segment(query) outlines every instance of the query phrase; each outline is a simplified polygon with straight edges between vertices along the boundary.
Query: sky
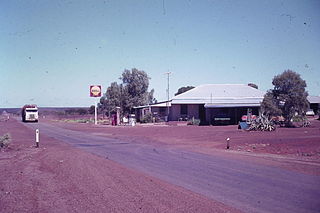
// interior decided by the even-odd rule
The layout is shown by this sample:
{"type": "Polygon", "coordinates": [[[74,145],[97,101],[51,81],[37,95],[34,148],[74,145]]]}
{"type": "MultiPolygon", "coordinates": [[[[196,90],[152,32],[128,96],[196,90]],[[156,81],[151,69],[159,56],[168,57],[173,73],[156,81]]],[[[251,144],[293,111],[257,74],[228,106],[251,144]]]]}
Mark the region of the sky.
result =
{"type": "Polygon", "coordinates": [[[288,69],[292,70],[300,74],[307,84],[307,90],[310,95],[320,95],[320,0],[258,0],[101,0],[0,0],[0,107],[20,107],[26,104],[36,104],[43,107],[60,107],[91,106],[97,98],[89,98],[89,85],[102,85],[103,93],[114,80],[120,83],[119,77],[124,70],[135,68],[145,71],[151,78],[149,88],[155,90],[155,98],[159,101],[167,100],[167,79],[166,72],[170,72],[170,99],[181,86],[208,84],[239,84],[256,83],[263,92],[272,88],[272,78],[288,69]]]}

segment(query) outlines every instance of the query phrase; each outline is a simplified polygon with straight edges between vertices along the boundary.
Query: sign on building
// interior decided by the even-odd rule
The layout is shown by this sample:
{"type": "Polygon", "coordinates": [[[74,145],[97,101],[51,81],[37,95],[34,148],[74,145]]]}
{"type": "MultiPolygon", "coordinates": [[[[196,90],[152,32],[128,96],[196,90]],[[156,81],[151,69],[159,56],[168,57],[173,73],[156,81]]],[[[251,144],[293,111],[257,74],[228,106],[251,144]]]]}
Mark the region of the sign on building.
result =
{"type": "Polygon", "coordinates": [[[90,87],[90,97],[101,97],[101,85],[93,85],[91,86],[90,87]]]}

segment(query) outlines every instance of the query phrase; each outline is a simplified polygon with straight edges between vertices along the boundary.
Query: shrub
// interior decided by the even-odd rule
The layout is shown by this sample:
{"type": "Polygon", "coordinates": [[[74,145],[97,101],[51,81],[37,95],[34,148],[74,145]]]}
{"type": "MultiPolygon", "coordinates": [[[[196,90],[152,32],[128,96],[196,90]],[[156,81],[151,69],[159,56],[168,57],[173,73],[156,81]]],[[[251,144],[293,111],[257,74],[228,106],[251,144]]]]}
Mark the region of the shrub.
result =
{"type": "Polygon", "coordinates": [[[9,145],[11,141],[11,137],[9,133],[8,133],[4,134],[4,135],[0,137],[0,148],[7,148],[9,145]]]}
{"type": "Polygon", "coordinates": [[[256,130],[263,131],[273,131],[277,128],[276,127],[273,121],[266,116],[262,115],[256,119],[252,121],[248,129],[248,131],[258,131],[256,130]]]}
{"type": "Polygon", "coordinates": [[[193,118],[189,120],[187,124],[188,125],[195,125],[199,126],[200,124],[200,119],[195,119],[193,118]]]}
{"type": "Polygon", "coordinates": [[[142,119],[141,118],[141,123],[152,123],[153,122],[152,119],[152,114],[150,113],[146,113],[142,119]]]}
{"type": "Polygon", "coordinates": [[[294,117],[293,115],[292,121],[295,122],[301,122],[305,120],[305,117],[300,115],[295,115],[294,117]]]}

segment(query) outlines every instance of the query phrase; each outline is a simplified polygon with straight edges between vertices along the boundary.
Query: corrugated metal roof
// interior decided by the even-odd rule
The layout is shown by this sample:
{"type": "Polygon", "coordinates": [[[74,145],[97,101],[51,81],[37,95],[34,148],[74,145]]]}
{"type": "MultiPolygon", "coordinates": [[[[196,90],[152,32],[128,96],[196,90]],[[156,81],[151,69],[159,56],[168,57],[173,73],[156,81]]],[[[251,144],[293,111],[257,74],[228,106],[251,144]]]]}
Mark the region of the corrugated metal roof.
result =
{"type": "Polygon", "coordinates": [[[153,107],[165,107],[169,106],[170,108],[171,104],[171,101],[167,102],[169,101],[164,102],[150,105],[153,107]]]}
{"type": "Polygon", "coordinates": [[[260,103],[214,103],[212,104],[205,104],[204,107],[207,108],[219,108],[236,107],[259,107],[260,105],[260,103]]]}
{"type": "Polygon", "coordinates": [[[249,104],[260,105],[263,99],[265,92],[259,90],[243,84],[207,84],[205,85],[201,85],[197,87],[179,95],[175,96],[172,100],[172,104],[221,104],[219,105],[228,104],[226,105],[239,104],[244,105],[249,104]]]}
{"type": "Polygon", "coordinates": [[[309,102],[310,103],[316,103],[320,104],[320,96],[308,96],[307,99],[309,102]]]}
{"type": "Polygon", "coordinates": [[[153,104],[141,106],[134,107],[132,107],[137,109],[141,108],[156,107],[169,107],[167,106],[171,107],[171,100],[169,101],[165,101],[153,104]]]}

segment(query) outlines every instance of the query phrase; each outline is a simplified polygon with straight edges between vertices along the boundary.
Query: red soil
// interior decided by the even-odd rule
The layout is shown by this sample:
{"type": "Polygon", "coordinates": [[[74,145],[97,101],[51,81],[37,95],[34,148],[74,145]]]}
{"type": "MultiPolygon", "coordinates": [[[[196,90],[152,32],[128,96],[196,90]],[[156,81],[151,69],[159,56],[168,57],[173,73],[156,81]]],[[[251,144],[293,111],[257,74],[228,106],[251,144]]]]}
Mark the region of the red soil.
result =
{"type": "Polygon", "coordinates": [[[173,146],[214,155],[221,154],[228,154],[229,157],[238,158],[242,160],[254,161],[270,165],[306,173],[320,175],[320,121],[312,119],[310,127],[298,128],[278,128],[273,132],[250,132],[242,130],[238,130],[237,126],[185,126],[149,125],[138,125],[134,127],[128,126],[120,126],[98,125],[77,123],[55,122],[46,119],[46,122],[65,128],[113,138],[119,138],[133,142],[140,142],[168,146],[173,146]],[[226,138],[230,138],[230,149],[226,151],[226,138]]]}
{"type": "MultiPolygon", "coordinates": [[[[114,162],[85,152],[74,148],[66,144],[42,135],[41,139],[46,143],[42,143],[40,148],[34,148],[34,133],[14,119],[6,122],[0,122],[0,135],[9,132],[13,138],[10,147],[0,152],[0,212],[117,212],[238,212],[236,210],[217,202],[179,187],[174,186],[157,179],[150,177],[138,172],[127,169],[114,162]]],[[[83,125],[83,129],[88,128],[83,125]]]]}
{"type": "Polygon", "coordinates": [[[258,153],[265,153],[282,155],[307,157],[315,159],[320,159],[320,121],[312,119],[310,127],[296,128],[278,128],[272,132],[250,131],[238,130],[236,125],[228,126],[178,126],[156,125],[139,125],[134,127],[126,126],[119,126],[99,125],[74,123],[56,122],[54,124],[68,129],[84,131],[90,133],[103,135],[116,138],[122,138],[131,141],[143,141],[147,143],[154,143],[166,145],[173,145],[177,146],[188,147],[192,149],[213,148],[221,150],[226,150],[226,138],[230,138],[230,150],[258,153]]]}

